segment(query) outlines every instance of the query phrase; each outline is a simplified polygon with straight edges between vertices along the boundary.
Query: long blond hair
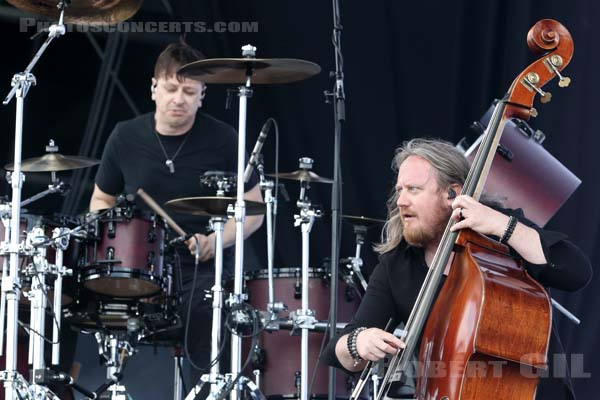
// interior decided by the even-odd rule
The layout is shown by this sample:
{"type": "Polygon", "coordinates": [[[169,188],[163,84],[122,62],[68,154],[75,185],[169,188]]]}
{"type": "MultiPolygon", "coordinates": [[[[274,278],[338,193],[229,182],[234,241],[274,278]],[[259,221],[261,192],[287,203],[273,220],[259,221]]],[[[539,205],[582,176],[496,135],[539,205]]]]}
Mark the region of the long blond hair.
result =
{"type": "MultiPolygon", "coordinates": [[[[427,160],[436,172],[437,183],[440,189],[447,189],[453,184],[463,185],[469,170],[469,163],[462,153],[452,143],[438,139],[413,139],[404,143],[396,150],[391,169],[397,173],[401,165],[409,156],[417,156],[427,160]]],[[[398,195],[394,187],[387,202],[388,216],[381,235],[381,243],[375,245],[374,250],[381,254],[391,251],[399,244],[403,237],[403,233],[400,212],[397,203],[398,195]]]]}

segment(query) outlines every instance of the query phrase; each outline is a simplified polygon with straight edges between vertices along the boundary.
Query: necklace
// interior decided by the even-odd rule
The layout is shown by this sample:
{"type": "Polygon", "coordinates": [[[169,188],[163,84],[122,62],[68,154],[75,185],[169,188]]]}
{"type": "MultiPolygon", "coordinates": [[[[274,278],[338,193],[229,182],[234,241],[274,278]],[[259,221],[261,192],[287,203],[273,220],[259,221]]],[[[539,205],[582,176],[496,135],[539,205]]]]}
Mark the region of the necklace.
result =
{"type": "Polygon", "coordinates": [[[175,173],[174,161],[177,156],[191,135],[191,131],[187,133],[186,137],[184,139],[175,153],[172,157],[169,157],[156,129],[153,130],[165,157],[166,158],[165,163],[166,166],[169,170],[171,174],[175,173]]]}

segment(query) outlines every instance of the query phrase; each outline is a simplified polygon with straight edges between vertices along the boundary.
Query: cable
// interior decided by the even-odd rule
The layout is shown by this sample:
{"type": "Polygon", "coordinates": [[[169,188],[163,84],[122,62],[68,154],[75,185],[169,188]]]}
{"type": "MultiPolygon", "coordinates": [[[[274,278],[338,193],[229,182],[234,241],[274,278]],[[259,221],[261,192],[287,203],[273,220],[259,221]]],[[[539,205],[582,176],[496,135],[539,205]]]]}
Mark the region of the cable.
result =
{"type": "Polygon", "coordinates": [[[194,269],[194,273],[192,283],[192,288],[190,293],[190,297],[188,302],[186,320],[184,336],[184,341],[183,346],[184,352],[190,364],[194,369],[198,370],[202,370],[202,368],[196,365],[192,359],[189,352],[188,346],[189,326],[191,318],[191,310],[193,302],[193,299],[196,287],[197,278],[199,261],[199,257],[200,245],[198,239],[196,235],[193,236],[194,240],[196,241],[195,254],[194,269]]]}
{"type": "Polygon", "coordinates": [[[249,308],[253,316],[253,333],[250,335],[240,335],[236,333],[232,328],[229,323],[229,318],[233,313],[233,309],[228,315],[226,322],[226,326],[228,330],[232,333],[243,338],[252,337],[252,341],[248,355],[242,367],[236,377],[231,383],[227,384],[222,393],[216,400],[220,400],[222,399],[233,390],[242,375],[242,371],[247,368],[252,358],[252,352],[257,342],[258,335],[264,331],[265,327],[259,328],[260,317],[256,309],[250,305],[242,302],[239,306],[249,308]]]}

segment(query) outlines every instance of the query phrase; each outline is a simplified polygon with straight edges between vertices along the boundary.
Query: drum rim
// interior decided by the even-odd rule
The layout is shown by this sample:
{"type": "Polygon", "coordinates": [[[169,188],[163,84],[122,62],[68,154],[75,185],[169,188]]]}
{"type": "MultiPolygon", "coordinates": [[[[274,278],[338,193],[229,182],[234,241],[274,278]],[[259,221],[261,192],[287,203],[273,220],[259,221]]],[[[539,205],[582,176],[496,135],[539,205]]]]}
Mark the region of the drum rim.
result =
{"type": "Polygon", "coordinates": [[[150,222],[155,222],[160,225],[160,228],[166,229],[165,221],[157,214],[149,210],[144,210],[134,206],[132,207],[115,207],[111,209],[114,210],[132,209],[132,214],[131,218],[118,217],[109,218],[110,212],[98,219],[95,219],[97,215],[107,211],[108,208],[91,211],[84,214],[82,223],[85,225],[97,222],[113,222],[128,221],[136,219],[144,220],[150,222]],[[88,219],[93,219],[93,222],[89,222],[88,219]]]}
{"type": "Polygon", "coordinates": [[[82,272],[81,277],[82,283],[85,288],[97,294],[114,297],[113,293],[109,293],[91,288],[87,283],[103,278],[116,278],[128,280],[138,280],[152,284],[155,290],[142,293],[133,293],[128,291],[119,294],[119,298],[139,298],[150,297],[162,291],[165,285],[165,279],[161,276],[156,275],[137,269],[133,269],[121,267],[107,266],[103,266],[96,268],[90,268],[82,272]],[[120,268],[118,271],[113,268],[120,268]]]}

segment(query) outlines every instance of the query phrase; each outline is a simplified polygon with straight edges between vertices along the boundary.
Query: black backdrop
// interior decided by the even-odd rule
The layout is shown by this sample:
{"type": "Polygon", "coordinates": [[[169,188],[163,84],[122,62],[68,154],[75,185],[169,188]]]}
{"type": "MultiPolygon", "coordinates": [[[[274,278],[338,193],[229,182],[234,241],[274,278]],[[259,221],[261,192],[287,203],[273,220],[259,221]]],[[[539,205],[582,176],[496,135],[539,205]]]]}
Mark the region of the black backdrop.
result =
{"type": "MultiPolygon", "coordinates": [[[[468,0],[407,2],[391,1],[341,2],[342,36],[348,114],[342,138],[343,213],[385,218],[385,201],[395,179],[389,168],[394,149],[401,141],[418,136],[436,136],[455,142],[465,135],[470,122],[479,118],[494,98],[501,97],[514,77],[535,58],[527,50],[525,39],[527,31],[540,18],[555,18],[568,27],[575,41],[574,59],[564,72],[574,80],[569,89],[559,89],[554,81],[546,88],[555,94],[552,103],[537,106],[541,116],[530,123],[548,135],[544,146],[584,182],[548,226],[566,232],[590,257],[594,266],[598,263],[599,213],[596,175],[600,161],[594,156],[600,140],[595,136],[600,128],[594,93],[600,86],[595,18],[600,17],[600,4],[592,0],[567,3],[555,0],[485,1],[468,0]]],[[[296,170],[298,156],[309,156],[315,159],[314,170],[324,176],[332,176],[333,122],[331,106],[324,103],[323,90],[332,90],[333,83],[328,74],[334,67],[332,32],[332,7],[329,1],[172,1],[174,16],[169,18],[161,1],[147,1],[134,19],[154,21],[258,21],[258,33],[190,33],[187,40],[211,57],[237,57],[243,44],[251,43],[258,47],[258,57],[292,57],[318,62],[324,72],[302,83],[256,87],[249,104],[248,147],[252,146],[265,119],[272,115],[281,125],[280,171],[296,170]]],[[[41,156],[48,138],[57,140],[63,154],[78,154],[101,64],[84,33],[70,33],[54,42],[34,71],[39,83],[29,94],[26,104],[23,157],[41,156]]],[[[556,298],[583,320],[581,326],[575,326],[559,315],[557,319],[567,352],[584,355],[583,371],[593,377],[574,380],[581,399],[595,398],[594,378],[600,371],[600,364],[594,358],[599,330],[595,312],[600,302],[597,278],[585,289],[575,294],[553,293],[556,298]]],[[[152,110],[149,86],[154,59],[167,42],[177,39],[175,34],[145,33],[130,35],[118,75],[142,112],[152,110]]],[[[24,68],[40,42],[27,39],[34,32],[19,32],[19,20],[7,11],[13,8],[5,2],[2,6],[3,55],[0,70],[3,92],[8,91],[11,74],[24,68]]],[[[293,202],[280,204],[277,237],[276,264],[281,267],[300,266],[300,231],[292,227],[297,184],[286,183],[293,202]]],[[[330,222],[327,216],[316,224],[312,236],[311,266],[319,266],[330,253],[330,222]]],[[[205,110],[237,127],[237,106],[225,111],[225,86],[210,85],[205,110]]],[[[13,160],[14,103],[0,109],[2,160],[13,160]]],[[[105,129],[99,134],[103,143],[115,122],[133,115],[121,96],[115,91],[105,129]]],[[[248,268],[265,267],[264,228],[253,237],[248,268]]],[[[315,184],[311,193],[314,202],[330,207],[330,186],[315,184]]],[[[25,195],[43,189],[48,176],[30,173],[25,184],[25,195]]],[[[60,210],[62,198],[52,197],[30,208],[42,212],[60,210]]],[[[85,211],[92,183],[88,181],[72,182],[75,190],[86,190],[76,211],[85,211]]],[[[341,257],[353,254],[352,231],[344,226],[341,257]]],[[[270,171],[276,150],[271,136],[263,151],[270,171]]],[[[365,264],[371,269],[377,259],[368,251],[365,264]]],[[[106,44],[106,34],[93,34],[101,45],[106,44]]],[[[96,154],[81,154],[99,158],[102,145],[96,154]]],[[[376,240],[378,232],[371,232],[370,241],[376,240]]]]}

